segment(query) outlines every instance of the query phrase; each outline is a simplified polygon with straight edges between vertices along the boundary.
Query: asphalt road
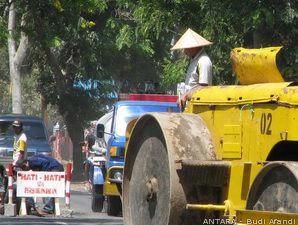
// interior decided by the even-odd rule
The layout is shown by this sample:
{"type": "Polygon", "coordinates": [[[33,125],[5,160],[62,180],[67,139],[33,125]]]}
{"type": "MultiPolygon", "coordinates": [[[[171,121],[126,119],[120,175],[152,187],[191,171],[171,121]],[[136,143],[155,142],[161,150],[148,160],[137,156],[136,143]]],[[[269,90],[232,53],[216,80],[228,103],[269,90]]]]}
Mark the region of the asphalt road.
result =
{"type": "Polygon", "coordinates": [[[0,223],[2,225],[122,225],[124,224],[120,222],[112,219],[90,218],[91,219],[85,218],[63,218],[65,219],[59,218],[52,219],[50,218],[28,218],[30,217],[24,218],[4,218],[0,217],[1,218],[0,223]]]}
{"type": "MultiPolygon", "coordinates": [[[[58,217],[54,217],[53,215],[48,215],[44,217],[39,217],[30,215],[21,217],[20,216],[14,217],[8,217],[0,216],[0,225],[45,225],[49,224],[58,225],[67,225],[65,224],[75,225],[123,225],[122,218],[120,217],[111,217],[104,213],[93,213],[91,209],[91,197],[90,193],[86,190],[85,185],[81,183],[71,185],[71,207],[72,213],[70,214],[68,213],[69,211],[65,209],[64,199],[60,199],[60,206],[62,215],[58,217]]],[[[43,207],[40,199],[37,204],[39,208],[43,207]]]]}

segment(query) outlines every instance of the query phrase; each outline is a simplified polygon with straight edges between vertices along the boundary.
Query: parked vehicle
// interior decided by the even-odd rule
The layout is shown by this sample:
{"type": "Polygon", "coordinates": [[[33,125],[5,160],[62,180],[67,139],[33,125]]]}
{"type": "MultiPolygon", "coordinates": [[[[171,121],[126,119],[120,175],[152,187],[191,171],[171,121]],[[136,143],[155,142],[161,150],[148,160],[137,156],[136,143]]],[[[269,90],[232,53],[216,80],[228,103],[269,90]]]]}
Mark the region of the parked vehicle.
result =
{"type": "Polygon", "coordinates": [[[45,125],[42,120],[42,119],[38,117],[19,114],[2,114],[0,117],[0,154],[1,162],[5,167],[7,163],[12,161],[13,149],[13,141],[14,133],[12,127],[12,121],[19,120],[23,122],[23,128],[28,140],[27,156],[29,157],[35,154],[39,154],[52,155],[52,149],[49,143],[48,134],[45,125]]]}
{"type": "MultiPolygon", "coordinates": [[[[104,194],[107,198],[107,214],[115,216],[119,214],[121,210],[121,201],[120,197],[123,173],[124,160],[126,140],[126,132],[127,126],[132,127],[134,122],[138,119],[138,117],[148,112],[179,112],[176,102],[169,102],[147,101],[120,101],[115,104],[113,112],[112,123],[111,129],[107,132],[111,134],[107,144],[107,162],[106,166],[107,170],[107,173],[104,185],[104,194]]],[[[97,137],[102,138],[106,131],[104,124],[97,124],[97,137]]]]}
{"type": "Polygon", "coordinates": [[[39,154],[52,155],[52,149],[49,143],[48,134],[44,123],[41,118],[37,117],[20,114],[2,114],[0,117],[0,196],[2,205],[4,202],[4,196],[6,195],[7,185],[7,177],[5,172],[5,168],[7,164],[12,162],[13,148],[13,141],[14,133],[12,127],[13,121],[18,120],[22,121],[24,131],[28,139],[27,157],[29,157],[35,154],[39,154]]]}

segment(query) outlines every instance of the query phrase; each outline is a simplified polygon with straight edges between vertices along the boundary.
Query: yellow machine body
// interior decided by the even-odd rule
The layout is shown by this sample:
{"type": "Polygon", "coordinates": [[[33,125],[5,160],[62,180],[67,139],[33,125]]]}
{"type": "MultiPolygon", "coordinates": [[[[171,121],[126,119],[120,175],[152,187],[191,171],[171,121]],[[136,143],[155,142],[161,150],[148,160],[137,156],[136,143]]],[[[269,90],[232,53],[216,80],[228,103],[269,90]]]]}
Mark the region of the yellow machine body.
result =
{"type": "MultiPolygon", "coordinates": [[[[285,143],[298,141],[298,87],[295,83],[285,82],[282,77],[276,66],[276,55],[281,47],[258,49],[259,50],[238,48],[234,49],[231,53],[233,68],[241,84],[248,84],[246,85],[224,86],[215,86],[205,87],[197,91],[192,97],[185,112],[188,113],[197,114],[203,119],[211,133],[215,147],[217,160],[231,161],[231,173],[228,187],[226,190],[225,199],[231,203],[230,214],[234,216],[237,210],[245,210],[238,214],[245,218],[245,212],[246,202],[250,188],[256,176],[268,161],[272,161],[271,157],[278,152],[284,151],[283,147],[285,143]]],[[[267,219],[272,215],[263,213],[267,219]]],[[[253,213],[251,211],[248,214],[250,217],[253,213]]],[[[273,160],[284,160],[282,158],[273,160]]],[[[286,218],[291,217],[287,214],[286,218]]]]}
{"type": "Polygon", "coordinates": [[[226,160],[231,161],[231,174],[227,194],[227,199],[231,201],[233,209],[244,209],[248,192],[251,184],[261,168],[268,159],[271,151],[280,143],[288,141],[298,141],[298,128],[297,124],[298,116],[298,86],[291,86],[291,83],[282,82],[284,83],[274,83],[258,84],[243,86],[216,86],[203,88],[195,93],[189,103],[187,110],[188,113],[197,114],[204,120],[212,135],[215,147],[217,160],[226,160]]]}
{"type": "Polygon", "coordinates": [[[269,83],[282,82],[284,81],[276,65],[276,54],[280,51],[281,47],[267,47],[269,48],[254,49],[236,48],[231,51],[231,58],[233,69],[237,76],[237,77],[241,84],[269,83]]]}
{"type": "Polygon", "coordinates": [[[104,184],[104,195],[107,196],[119,196],[121,195],[118,186],[117,188],[117,183],[112,179],[113,177],[113,173],[124,170],[123,169],[123,167],[117,166],[113,166],[108,169],[106,177],[106,180],[104,184]]]}
{"type": "Polygon", "coordinates": [[[117,185],[115,183],[108,181],[107,180],[104,184],[104,195],[107,196],[120,196],[120,194],[117,188],[117,185]]]}
{"type": "MultiPolygon", "coordinates": [[[[221,215],[231,219],[239,218],[239,224],[249,224],[248,221],[254,218],[266,221],[262,224],[269,224],[270,219],[275,219],[279,218],[298,222],[297,213],[272,212],[248,210],[247,204],[250,191],[258,176],[270,161],[281,162],[291,161],[291,153],[298,157],[298,85],[294,82],[285,82],[277,69],[275,59],[280,47],[250,50],[240,48],[234,49],[231,54],[233,69],[242,85],[224,86],[210,86],[199,88],[191,97],[183,114],[178,115],[164,114],[148,114],[138,120],[132,130],[127,149],[126,162],[124,173],[124,218],[125,224],[137,224],[138,217],[134,217],[131,208],[143,207],[131,196],[135,188],[133,183],[135,174],[139,179],[143,178],[137,171],[143,166],[137,167],[137,151],[142,151],[144,145],[138,139],[140,135],[144,139],[142,132],[149,136],[150,132],[150,126],[157,130],[161,129],[159,136],[163,136],[162,140],[167,149],[169,168],[165,169],[171,177],[170,181],[169,196],[170,202],[164,205],[169,208],[167,216],[165,224],[185,224],[183,220],[177,222],[180,218],[178,214],[184,210],[221,211],[221,215]],[[197,202],[190,197],[190,193],[184,195],[188,189],[187,182],[192,182],[203,187],[207,187],[209,182],[220,180],[217,176],[221,172],[219,168],[229,168],[229,173],[223,176],[228,177],[226,182],[222,182],[221,189],[219,193],[220,199],[212,202],[205,199],[197,202]],[[190,172],[190,178],[183,178],[183,162],[190,167],[189,171],[202,175],[201,177],[192,176],[190,172]],[[208,168],[216,172],[213,178],[203,176],[208,173],[208,168]],[[200,151],[201,156],[194,153],[200,151]],[[205,158],[204,151],[208,153],[205,158]],[[140,145],[139,150],[135,145],[140,145]],[[157,124],[156,128],[151,124],[157,124]]],[[[297,181],[297,162],[293,168],[297,181]]],[[[143,221],[151,221],[145,215],[143,221]]],[[[147,175],[150,179],[150,173],[146,167],[147,175]]],[[[148,183],[151,188],[152,182],[149,178],[148,183]]],[[[146,212],[146,204],[141,211],[146,212]]],[[[199,194],[192,194],[198,199],[199,194]]],[[[152,139],[147,139],[157,145],[152,139]]],[[[151,150],[150,146],[145,150],[151,150]]],[[[136,198],[140,195],[132,195],[136,198]]]]}

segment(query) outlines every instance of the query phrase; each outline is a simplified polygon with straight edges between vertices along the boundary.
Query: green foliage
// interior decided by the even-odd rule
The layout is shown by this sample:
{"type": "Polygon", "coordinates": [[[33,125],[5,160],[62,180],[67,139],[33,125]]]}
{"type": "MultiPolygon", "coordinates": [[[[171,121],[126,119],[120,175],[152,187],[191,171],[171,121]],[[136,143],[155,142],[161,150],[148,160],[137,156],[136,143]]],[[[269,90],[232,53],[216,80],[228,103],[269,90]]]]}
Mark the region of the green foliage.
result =
{"type": "Polygon", "coordinates": [[[152,37],[158,39],[159,39],[159,36],[162,31],[167,25],[171,18],[170,12],[164,7],[161,5],[159,1],[150,1],[142,5],[137,6],[139,7],[135,7],[135,9],[132,14],[132,16],[136,22],[137,23],[141,24],[143,25],[136,28],[137,35],[142,35],[140,36],[145,37],[149,38],[152,37]],[[150,18],[150,20],[147,19],[150,18]]]}
{"type": "Polygon", "coordinates": [[[155,52],[154,49],[153,45],[154,45],[152,41],[149,39],[145,39],[144,41],[139,44],[140,49],[147,55],[149,56],[153,56],[155,52]]]}
{"type": "Polygon", "coordinates": [[[24,75],[22,81],[22,103],[24,107],[23,112],[25,114],[30,115],[41,116],[41,95],[36,93],[37,85],[37,80],[38,72],[36,71],[32,71],[32,73],[24,75]]]}
{"type": "MultiPolygon", "coordinates": [[[[31,44],[30,58],[22,68],[27,74],[22,82],[26,107],[26,112],[35,114],[38,110],[40,94],[44,95],[48,104],[58,109],[70,130],[72,139],[78,142],[81,137],[82,128],[90,120],[98,118],[109,99],[105,98],[105,94],[111,92],[111,85],[102,86],[96,90],[86,90],[75,88],[74,83],[78,80],[114,80],[118,90],[123,90],[123,83],[129,81],[132,91],[140,82],[147,81],[160,82],[165,90],[175,89],[176,83],[183,81],[188,61],[182,54],[170,52],[171,46],[183,33],[189,27],[215,44],[205,49],[210,56],[214,66],[214,84],[234,84],[235,78],[232,74],[229,56],[231,49],[238,47],[264,47],[278,45],[284,46],[281,56],[280,65],[286,79],[297,79],[298,63],[298,16],[296,0],[274,1],[249,1],[227,0],[222,1],[206,0],[142,0],[138,1],[130,0],[117,0],[113,1],[99,0],[23,0],[15,2],[18,18],[25,18],[25,25],[17,24],[16,37],[23,31],[28,35],[31,44]]],[[[2,112],[11,107],[10,102],[5,100],[10,99],[7,55],[2,47],[0,51],[1,62],[0,86],[1,108],[2,112]]],[[[0,44],[6,46],[7,30],[7,0],[0,0],[0,26],[0,44]]],[[[80,153],[78,149],[75,153],[78,157],[80,153]]],[[[74,168],[81,168],[79,164],[74,168]]]]}
{"type": "MultiPolygon", "coordinates": [[[[27,32],[33,44],[31,54],[34,63],[38,68],[38,90],[46,96],[49,103],[58,105],[62,104],[66,111],[66,106],[62,101],[86,102],[90,104],[98,105],[98,99],[90,99],[90,93],[76,90],[72,86],[75,80],[101,79],[112,79],[116,81],[117,88],[121,89],[122,83],[129,80],[133,85],[146,80],[159,81],[165,89],[171,88],[184,79],[184,75],[187,65],[187,61],[182,54],[175,53],[174,58],[170,50],[173,40],[177,40],[189,26],[214,44],[206,49],[214,65],[214,84],[233,84],[235,80],[230,63],[229,54],[234,47],[263,47],[283,44],[284,48],[281,57],[281,68],[284,75],[287,79],[295,79],[297,74],[297,66],[298,56],[297,52],[298,22],[297,2],[293,0],[278,2],[272,0],[266,1],[245,1],[227,0],[223,1],[201,0],[188,1],[184,0],[161,1],[155,0],[143,0],[139,1],[125,0],[106,1],[102,0],[51,0],[31,1],[27,0],[16,2],[18,9],[18,15],[26,15],[27,21],[26,26],[21,29],[27,32]],[[59,93],[59,86],[55,77],[55,73],[45,52],[50,49],[57,59],[59,69],[64,72],[63,78],[60,82],[64,84],[63,94],[59,93]]],[[[5,26],[5,19],[2,18],[0,29],[0,40],[6,37],[5,26]]],[[[90,114],[80,111],[86,118],[90,119],[90,114]]],[[[100,92],[109,92],[109,88],[101,88],[100,92]]],[[[74,108],[78,106],[69,106],[71,110],[82,110],[74,108]]]]}
{"type": "MultiPolygon", "coordinates": [[[[23,109],[25,114],[31,115],[40,116],[40,94],[36,93],[37,79],[37,75],[38,75],[36,70],[31,70],[31,68],[24,68],[27,66],[23,66],[22,71],[23,69],[22,86],[22,95],[23,109]]],[[[0,58],[2,59],[0,63],[0,96],[1,100],[0,107],[0,113],[11,113],[12,109],[11,92],[9,72],[8,57],[7,47],[2,47],[0,50],[0,58]]],[[[29,64],[31,62],[25,62],[29,64]]]]}
{"type": "Polygon", "coordinates": [[[177,83],[182,82],[184,81],[186,69],[188,63],[186,58],[180,58],[173,63],[173,61],[168,59],[165,59],[163,66],[163,70],[162,81],[161,85],[164,89],[169,90],[175,90],[177,85],[177,83]]]}
{"type": "Polygon", "coordinates": [[[0,45],[2,46],[6,44],[8,35],[7,26],[7,22],[4,20],[5,19],[0,17],[0,45]]]}
{"type": "Polygon", "coordinates": [[[120,30],[119,35],[118,35],[116,40],[116,44],[119,50],[121,50],[124,46],[130,48],[132,46],[133,42],[133,32],[130,26],[128,25],[124,25],[120,30]]]}
{"type": "Polygon", "coordinates": [[[10,85],[9,70],[8,53],[6,47],[1,47],[0,50],[0,58],[2,59],[0,62],[0,100],[1,98],[0,105],[0,113],[10,113],[12,108],[11,102],[10,85]]]}
{"type": "MultiPolygon", "coordinates": [[[[153,44],[151,53],[160,65],[165,57],[169,60],[170,56],[167,52],[170,48],[169,44],[174,37],[176,39],[189,27],[196,31],[207,39],[213,41],[215,44],[207,49],[207,53],[210,55],[214,65],[214,78],[215,84],[230,84],[235,82],[232,72],[229,56],[231,49],[242,46],[247,48],[283,45],[285,54],[282,60],[282,70],[285,77],[293,79],[297,74],[296,70],[297,58],[297,20],[297,2],[293,0],[278,2],[272,0],[268,1],[238,1],[234,0],[218,1],[207,0],[193,1],[176,0],[172,1],[131,1],[117,0],[118,4],[122,10],[129,12],[130,18],[129,26],[135,29],[135,39],[138,44],[142,40],[150,39],[152,43],[162,42],[164,45],[160,48],[153,44]]],[[[167,80],[162,83],[168,83],[168,74],[163,74],[162,78],[167,80]]],[[[166,73],[169,70],[158,70],[162,73],[166,73]]],[[[172,62],[174,68],[177,62],[172,62]]],[[[181,78],[177,76],[177,82],[181,78]]],[[[131,36],[129,40],[134,40],[131,36]]]]}
{"type": "Polygon", "coordinates": [[[11,99],[10,88],[10,82],[6,80],[2,80],[1,78],[0,83],[0,95],[1,99],[0,106],[0,113],[10,113],[12,109],[11,99]]]}

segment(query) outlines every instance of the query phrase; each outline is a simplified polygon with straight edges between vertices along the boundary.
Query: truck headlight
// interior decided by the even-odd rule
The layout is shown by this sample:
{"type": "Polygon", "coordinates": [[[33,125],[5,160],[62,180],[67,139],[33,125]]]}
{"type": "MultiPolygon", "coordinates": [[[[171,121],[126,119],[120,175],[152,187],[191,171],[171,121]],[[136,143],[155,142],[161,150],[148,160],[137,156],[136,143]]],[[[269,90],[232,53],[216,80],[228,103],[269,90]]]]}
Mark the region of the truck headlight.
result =
{"type": "Polygon", "coordinates": [[[108,171],[108,180],[112,183],[122,183],[123,179],[123,167],[120,167],[121,166],[112,168],[108,171]]]}
{"type": "Polygon", "coordinates": [[[123,176],[121,172],[118,171],[114,173],[114,177],[113,178],[118,180],[121,181],[123,180],[123,176]]]}

